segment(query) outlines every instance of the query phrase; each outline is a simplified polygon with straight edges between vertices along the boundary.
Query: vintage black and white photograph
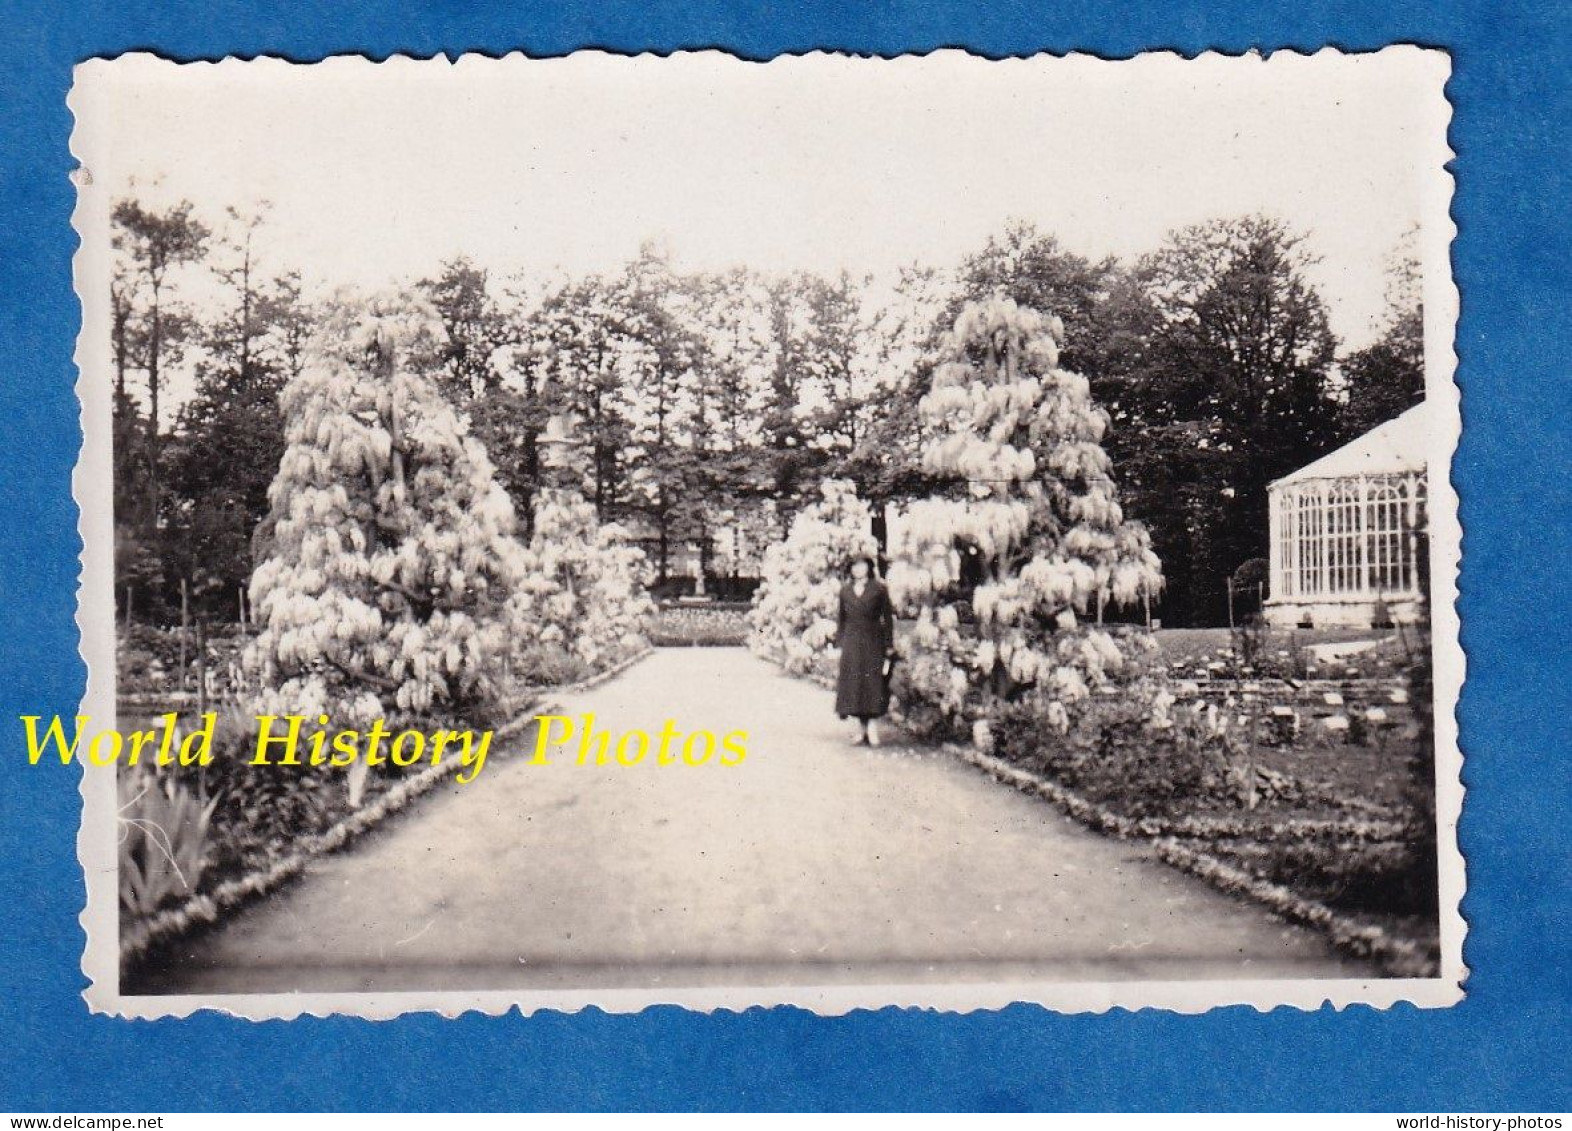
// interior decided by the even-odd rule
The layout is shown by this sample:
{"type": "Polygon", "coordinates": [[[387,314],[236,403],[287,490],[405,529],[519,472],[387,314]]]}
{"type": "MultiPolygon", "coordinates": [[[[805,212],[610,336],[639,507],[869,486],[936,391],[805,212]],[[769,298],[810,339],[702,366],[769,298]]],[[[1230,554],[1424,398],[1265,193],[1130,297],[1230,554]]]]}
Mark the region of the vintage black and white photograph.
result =
{"type": "Polygon", "coordinates": [[[1066,1010],[1458,1001],[1463,977],[1456,701],[1464,673],[1454,606],[1460,537],[1448,471],[1457,439],[1446,54],[1396,47],[1372,54],[983,58],[957,52],[885,60],[814,54],[757,64],[721,54],[177,63],[142,54],[80,65],[74,88],[82,422],[84,720],[36,738],[83,761],[88,999],[97,1010],[143,1017],[217,1008],[252,1017],[650,1005],[995,1008],[1023,1000],[1066,1010]]]}

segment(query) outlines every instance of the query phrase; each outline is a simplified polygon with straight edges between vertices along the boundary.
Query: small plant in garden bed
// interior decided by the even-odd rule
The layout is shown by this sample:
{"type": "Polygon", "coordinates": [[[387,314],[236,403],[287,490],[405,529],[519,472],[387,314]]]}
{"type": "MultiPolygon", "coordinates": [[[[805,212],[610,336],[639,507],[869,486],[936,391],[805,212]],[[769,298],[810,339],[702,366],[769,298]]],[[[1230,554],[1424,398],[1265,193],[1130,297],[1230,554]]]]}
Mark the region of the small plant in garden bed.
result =
{"type": "Polygon", "coordinates": [[[549,687],[564,686],[579,682],[593,674],[594,669],[583,659],[560,642],[537,642],[516,647],[510,658],[512,682],[521,687],[549,687]]]}
{"type": "MultiPolygon", "coordinates": [[[[253,765],[256,737],[254,720],[230,711],[220,715],[215,726],[212,761],[206,765],[173,765],[156,770],[120,771],[122,791],[132,788],[132,783],[148,777],[165,795],[203,799],[208,816],[202,827],[203,868],[186,872],[190,887],[168,892],[167,902],[210,891],[219,885],[268,866],[298,849],[301,838],[323,834],[353,813],[344,771],[322,766],[281,764],[253,765]]],[[[366,778],[361,804],[368,805],[401,781],[419,772],[421,767],[399,768],[388,763],[374,768],[366,778]]],[[[137,844],[125,839],[121,853],[122,878],[137,844]]],[[[141,905],[134,915],[147,915],[152,909],[141,905]]]]}
{"type": "Polygon", "coordinates": [[[207,873],[212,854],[210,825],[217,803],[171,777],[141,767],[122,770],[118,779],[119,811],[119,890],[122,913],[132,918],[151,915],[171,902],[194,894],[207,873]]]}

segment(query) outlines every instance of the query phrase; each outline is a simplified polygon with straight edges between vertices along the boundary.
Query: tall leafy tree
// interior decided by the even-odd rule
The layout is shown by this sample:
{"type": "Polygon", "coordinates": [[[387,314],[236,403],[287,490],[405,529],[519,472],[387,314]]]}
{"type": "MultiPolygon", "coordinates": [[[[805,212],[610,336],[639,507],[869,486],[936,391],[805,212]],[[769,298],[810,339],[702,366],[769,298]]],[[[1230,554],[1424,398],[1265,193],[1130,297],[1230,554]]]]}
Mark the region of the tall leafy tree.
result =
{"type": "Polygon", "coordinates": [[[443,264],[440,273],[417,284],[437,314],[447,335],[441,354],[440,386],[452,404],[463,405],[497,388],[503,382],[497,354],[515,341],[515,334],[491,290],[488,272],[463,256],[443,264]]]}
{"type": "Polygon", "coordinates": [[[814,443],[816,432],[810,405],[813,372],[820,366],[811,299],[813,279],[805,273],[777,276],[768,280],[768,311],[773,345],[768,397],[762,422],[763,458],[771,479],[770,492],[783,537],[795,512],[805,504],[807,493],[822,479],[831,461],[825,449],[814,443]]]}
{"type": "Polygon", "coordinates": [[[268,488],[284,449],[284,422],[278,399],[284,383],[299,376],[305,364],[305,346],[313,315],[303,301],[297,274],[268,275],[262,268],[258,243],[264,231],[263,216],[231,213],[232,227],[217,243],[213,268],[225,303],[203,331],[204,359],[197,364],[195,394],[181,409],[169,447],[169,478],[174,507],[169,521],[168,556],[204,611],[233,617],[256,560],[255,549],[267,545],[268,488]]]}
{"type": "Polygon", "coordinates": [[[446,335],[434,377],[447,399],[468,417],[475,435],[484,443],[495,467],[498,481],[513,499],[525,537],[532,529],[540,476],[538,440],[552,409],[544,400],[542,362],[544,354],[532,308],[507,309],[497,295],[489,272],[462,256],[446,263],[435,277],[423,280],[417,286],[440,318],[446,335]]]}
{"type": "Polygon", "coordinates": [[[814,442],[831,454],[831,472],[840,473],[867,436],[875,377],[868,351],[871,342],[865,309],[867,280],[856,280],[844,271],[832,280],[809,275],[803,278],[803,298],[808,315],[805,359],[816,402],[809,413],[814,442]]]}
{"type": "Polygon", "coordinates": [[[1271,217],[1252,216],[1202,224],[1174,232],[1159,251],[1143,260],[1140,271],[1159,318],[1154,346],[1158,367],[1153,369],[1147,415],[1151,418],[1213,421],[1220,439],[1240,450],[1262,481],[1292,469],[1321,452],[1335,439],[1335,407],[1327,381],[1336,346],[1323,302],[1305,274],[1312,261],[1302,237],[1271,217]]]}
{"type": "Polygon", "coordinates": [[[1046,315],[1058,318],[1064,327],[1060,364],[1088,378],[1094,398],[1111,416],[1108,448],[1121,472],[1138,464],[1146,442],[1142,392],[1149,379],[1149,351],[1159,319],[1159,311],[1138,274],[1111,257],[1096,262],[1065,249],[1057,238],[1026,223],[1011,223],[980,251],[964,259],[946,316],[950,322],[963,304],[1001,294],[1046,315]]]}
{"type": "Polygon", "coordinates": [[[162,211],[146,207],[136,199],[122,199],[111,211],[112,245],[120,260],[117,270],[115,322],[118,378],[122,387],[132,339],[139,343],[140,363],[145,374],[148,400],[147,430],[147,482],[150,518],[155,527],[162,509],[162,397],[167,367],[178,359],[182,347],[193,334],[194,324],[187,311],[171,294],[176,272],[184,265],[198,261],[205,252],[212,231],[195,217],[193,204],[187,200],[162,211]]]}
{"type": "Polygon", "coordinates": [[[696,492],[705,439],[700,380],[704,343],[688,321],[680,317],[673,301],[677,287],[666,257],[647,245],[630,265],[621,279],[620,366],[630,406],[633,507],[652,528],[658,581],[668,580],[673,547],[678,541],[704,536],[703,501],[696,492]]]}
{"type": "Polygon", "coordinates": [[[1306,277],[1311,259],[1300,236],[1272,217],[1250,216],[1205,223],[1177,231],[1136,269],[1149,306],[1150,335],[1143,351],[1145,363],[1125,390],[1122,407],[1137,429],[1145,452],[1134,468],[1136,502],[1168,503],[1141,511],[1152,519],[1157,550],[1168,561],[1190,550],[1188,590],[1174,590],[1167,606],[1181,622],[1215,623],[1224,615],[1226,578],[1243,561],[1266,554],[1267,483],[1331,449],[1338,437],[1336,406],[1328,380],[1336,345],[1322,301],[1306,277]]]}
{"type": "Polygon", "coordinates": [[[630,407],[621,367],[627,344],[624,339],[627,293],[619,280],[594,275],[555,289],[534,313],[528,332],[531,368],[537,373],[540,412],[531,422],[538,433],[552,411],[572,413],[587,451],[587,495],[602,522],[626,516],[629,507],[628,458],[632,442],[630,407]]]}
{"type": "Polygon", "coordinates": [[[948,317],[951,322],[965,303],[985,300],[994,295],[1007,296],[1020,305],[1059,319],[1064,328],[1060,362],[1068,369],[1090,376],[1099,372],[1105,341],[1099,314],[1118,267],[1111,258],[1097,263],[1064,249],[1057,238],[1028,223],[1013,222],[981,250],[963,261],[948,317]]]}
{"type": "Polygon", "coordinates": [[[885,509],[892,501],[920,497],[931,492],[934,480],[923,467],[922,450],[927,431],[918,404],[931,388],[936,358],[945,333],[956,315],[953,281],[933,267],[904,267],[888,293],[874,303],[867,323],[872,359],[880,379],[868,406],[867,424],[858,445],[845,465],[847,476],[856,482],[874,510],[875,529],[885,538],[885,509]]]}
{"type": "Polygon", "coordinates": [[[733,583],[746,564],[756,560],[760,551],[760,532],[770,521],[768,504],[773,480],[761,444],[764,417],[769,404],[773,345],[766,284],[750,271],[740,268],[723,273],[694,275],[686,281],[692,316],[705,343],[701,373],[704,450],[696,471],[710,531],[719,536],[714,548],[718,564],[733,583]]]}
{"type": "Polygon", "coordinates": [[[157,529],[157,509],[152,488],[158,481],[152,465],[153,449],[145,418],[129,383],[132,374],[145,368],[145,328],[140,320],[139,275],[125,257],[116,257],[111,280],[111,345],[115,371],[112,411],[112,447],[116,598],[134,604],[132,594],[157,592],[164,578],[157,529]]]}

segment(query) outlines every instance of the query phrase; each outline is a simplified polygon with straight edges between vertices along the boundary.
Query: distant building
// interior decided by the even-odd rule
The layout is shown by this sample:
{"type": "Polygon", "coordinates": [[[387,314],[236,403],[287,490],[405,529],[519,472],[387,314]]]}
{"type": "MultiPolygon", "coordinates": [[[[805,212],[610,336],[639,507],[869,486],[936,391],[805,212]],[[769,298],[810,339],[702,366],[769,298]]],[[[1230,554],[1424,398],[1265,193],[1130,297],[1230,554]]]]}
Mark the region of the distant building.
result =
{"type": "Polygon", "coordinates": [[[1370,626],[1381,621],[1382,605],[1392,621],[1413,621],[1418,615],[1419,556],[1425,544],[1427,457],[1433,432],[1428,405],[1421,404],[1269,486],[1269,598],[1264,605],[1267,622],[1279,626],[1370,626]]]}

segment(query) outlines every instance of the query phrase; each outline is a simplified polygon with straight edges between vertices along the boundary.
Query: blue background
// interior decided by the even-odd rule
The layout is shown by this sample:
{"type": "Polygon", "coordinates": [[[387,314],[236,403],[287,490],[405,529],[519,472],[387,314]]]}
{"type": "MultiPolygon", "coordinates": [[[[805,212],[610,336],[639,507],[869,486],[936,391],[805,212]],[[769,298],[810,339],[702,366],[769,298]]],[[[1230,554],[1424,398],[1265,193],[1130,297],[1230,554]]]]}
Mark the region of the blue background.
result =
{"type": "Polygon", "coordinates": [[[0,0],[0,720],[0,1040],[0,1108],[67,1110],[800,1107],[1556,1109],[1572,1108],[1567,1049],[1572,988],[1569,842],[1567,561],[1572,229],[1568,8],[1564,3],[1307,3],[1303,0],[1207,0],[1176,4],[873,3],[581,1],[539,10],[489,2],[264,5],[0,0]],[[1374,48],[1397,40],[1445,47],[1454,54],[1456,270],[1463,297],[1459,342],[1465,430],[1455,469],[1465,531],[1462,632],[1471,667],[1460,709],[1468,791],[1461,838],[1469,864],[1468,1001],[1451,1011],[1219,1011],[1197,1018],[1150,1012],[1066,1017],[1023,1006],[969,1017],[889,1010],[824,1020],[790,1009],[704,1016],[664,1007],[635,1016],[411,1017],[385,1024],[341,1019],[252,1024],[209,1014],[178,1022],[130,1023],[89,1016],[80,998],[83,888],[73,849],[80,807],[75,770],[25,766],[19,713],[72,713],[85,683],[73,620],[79,544],[69,478],[80,442],[71,356],[80,316],[72,287],[67,91],[75,61],[142,48],[185,59],[270,53],[305,61],[336,53],[566,52],[586,45],[629,51],[721,46],[753,59],[823,47],[877,55],[961,45],[992,56],[1081,49],[1118,57],[1144,50],[1374,48]]]}

